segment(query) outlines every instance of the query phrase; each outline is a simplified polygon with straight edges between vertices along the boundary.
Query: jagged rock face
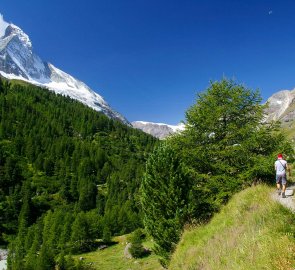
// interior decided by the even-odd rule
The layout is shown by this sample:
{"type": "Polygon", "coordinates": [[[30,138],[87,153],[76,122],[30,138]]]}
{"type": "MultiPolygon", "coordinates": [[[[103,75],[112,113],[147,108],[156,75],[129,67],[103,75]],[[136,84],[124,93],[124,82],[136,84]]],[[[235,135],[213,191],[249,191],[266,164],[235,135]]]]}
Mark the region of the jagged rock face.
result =
{"type": "Polygon", "coordinates": [[[146,122],[140,121],[136,121],[131,123],[134,128],[140,129],[145,132],[157,138],[162,139],[163,139],[170,135],[180,131],[184,129],[184,125],[182,124],[175,126],[159,123],[146,122]]]}
{"type": "Polygon", "coordinates": [[[0,14],[0,74],[9,79],[16,79],[23,80],[28,82],[48,89],[63,95],[68,96],[81,102],[97,111],[102,112],[111,118],[116,119],[128,125],[130,125],[126,118],[111,108],[103,98],[92,90],[84,83],[80,81],[68,74],[60,70],[51,64],[44,61],[37,55],[33,51],[32,43],[27,35],[20,28],[13,24],[9,24],[3,20],[3,18],[0,14]]]}
{"type": "MultiPolygon", "coordinates": [[[[266,116],[266,121],[276,120],[280,120],[284,114],[284,118],[286,113],[290,113],[288,110],[290,109],[290,105],[294,102],[295,96],[295,90],[290,91],[288,90],[284,90],[279,92],[278,92],[271,96],[267,101],[269,107],[265,110],[266,116]]],[[[291,116],[288,116],[288,117],[284,119],[290,119],[291,116]]]]}
{"type": "Polygon", "coordinates": [[[295,110],[290,110],[291,105],[295,102],[295,90],[290,91],[288,90],[285,90],[278,92],[271,96],[267,101],[269,107],[265,110],[266,116],[266,121],[276,120],[287,121],[294,119],[295,110]]]}
{"type": "Polygon", "coordinates": [[[295,109],[285,114],[281,119],[281,121],[287,123],[287,122],[291,122],[295,120],[295,109]]]}
{"type": "Polygon", "coordinates": [[[28,36],[18,27],[10,23],[6,29],[5,34],[0,40],[0,63],[1,71],[7,74],[13,74],[21,78],[28,80],[36,81],[40,83],[46,83],[50,82],[50,71],[47,64],[40,59],[37,55],[33,53],[32,48],[32,44],[28,36]]]}

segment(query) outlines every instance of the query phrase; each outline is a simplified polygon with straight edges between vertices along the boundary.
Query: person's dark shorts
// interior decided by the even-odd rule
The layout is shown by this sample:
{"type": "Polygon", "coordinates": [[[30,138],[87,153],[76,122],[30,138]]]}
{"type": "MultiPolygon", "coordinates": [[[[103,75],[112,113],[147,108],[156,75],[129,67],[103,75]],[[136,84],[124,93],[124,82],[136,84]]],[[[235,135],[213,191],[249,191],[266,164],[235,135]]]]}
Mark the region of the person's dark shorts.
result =
{"type": "Polygon", "coordinates": [[[287,181],[286,174],[282,174],[284,175],[276,175],[276,183],[281,183],[282,185],[286,185],[287,183],[287,181]]]}

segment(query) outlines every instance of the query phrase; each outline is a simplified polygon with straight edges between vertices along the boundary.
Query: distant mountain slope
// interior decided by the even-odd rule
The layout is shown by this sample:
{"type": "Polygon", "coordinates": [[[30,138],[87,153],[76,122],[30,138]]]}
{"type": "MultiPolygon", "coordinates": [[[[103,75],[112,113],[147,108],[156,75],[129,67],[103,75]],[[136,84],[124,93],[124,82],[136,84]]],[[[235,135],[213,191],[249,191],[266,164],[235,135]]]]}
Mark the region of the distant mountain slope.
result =
{"type": "Polygon", "coordinates": [[[149,134],[160,139],[163,139],[172,134],[176,132],[178,132],[184,129],[184,125],[182,124],[175,126],[162,123],[156,123],[140,121],[135,121],[131,123],[134,128],[140,129],[149,134]]]}
{"type": "Polygon", "coordinates": [[[292,105],[295,101],[295,90],[283,90],[276,93],[270,97],[267,101],[269,107],[266,111],[267,115],[266,121],[273,120],[280,120],[286,121],[294,119],[295,111],[292,110],[293,114],[290,114],[290,105],[292,105]]]}
{"type": "Polygon", "coordinates": [[[231,270],[241,269],[246,270],[253,269],[293,269],[295,262],[294,254],[295,246],[294,232],[295,228],[294,220],[295,216],[292,212],[285,209],[271,198],[270,193],[274,190],[265,186],[255,186],[247,189],[235,195],[220,213],[216,214],[208,224],[186,230],[172,257],[171,263],[169,269],[173,270],[206,269],[231,270]],[[276,254],[284,254],[284,256],[279,256],[276,254]]]}
{"type": "Polygon", "coordinates": [[[290,138],[295,138],[295,89],[291,90],[286,90],[280,91],[271,96],[267,101],[267,102],[269,106],[267,110],[266,111],[266,121],[277,120],[278,120],[282,123],[282,127],[285,129],[288,134],[290,138]]]}
{"type": "Polygon", "coordinates": [[[126,118],[111,108],[103,98],[92,90],[84,83],[80,81],[49,63],[42,60],[39,56],[34,53],[31,40],[28,35],[23,32],[19,27],[13,24],[9,24],[3,20],[3,16],[0,16],[0,74],[9,79],[17,79],[29,82],[38,86],[45,87],[55,92],[75,99],[92,108],[97,111],[101,111],[109,117],[115,119],[119,120],[128,125],[130,125],[126,118]]]}

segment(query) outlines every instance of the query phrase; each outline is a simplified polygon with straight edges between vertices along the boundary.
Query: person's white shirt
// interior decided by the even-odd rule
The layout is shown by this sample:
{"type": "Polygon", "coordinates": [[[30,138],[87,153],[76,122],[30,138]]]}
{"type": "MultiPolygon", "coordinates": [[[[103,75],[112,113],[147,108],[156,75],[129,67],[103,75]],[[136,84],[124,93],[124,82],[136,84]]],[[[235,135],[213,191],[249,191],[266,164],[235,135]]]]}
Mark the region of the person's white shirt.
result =
{"type": "Polygon", "coordinates": [[[275,168],[277,176],[278,175],[282,175],[286,174],[287,168],[287,161],[283,159],[279,158],[275,163],[275,168]]]}

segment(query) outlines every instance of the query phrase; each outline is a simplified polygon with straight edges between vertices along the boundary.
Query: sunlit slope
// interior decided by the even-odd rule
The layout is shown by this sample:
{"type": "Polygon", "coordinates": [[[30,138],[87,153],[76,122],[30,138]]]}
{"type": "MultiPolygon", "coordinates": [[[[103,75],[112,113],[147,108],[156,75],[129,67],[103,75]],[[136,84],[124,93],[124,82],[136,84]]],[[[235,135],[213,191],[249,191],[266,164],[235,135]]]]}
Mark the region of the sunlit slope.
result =
{"type": "MultiPolygon", "coordinates": [[[[113,239],[117,243],[105,249],[87,253],[75,256],[75,259],[78,259],[82,257],[86,265],[91,265],[92,269],[103,270],[159,270],[163,269],[160,264],[157,256],[153,252],[148,256],[138,259],[129,259],[124,256],[124,251],[126,247],[127,239],[127,234],[122,236],[118,236],[113,239]]],[[[152,249],[154,243],[150,240],[146,240],[143,244],[145,248],[152,249]]]]}
{"type": "Polygon", "coordinates": [[[265,186],[256,186],[243,191],[235,195],[231,201],[215,216],[209,224],[184,231],[182,239],[173,255],[169,269],[177,269],[188,270],[201,269],[205,270],[224,269],[228,270],[247,269],[278,269],[291,270],[295,269],[295,215],[285,208],[272,200],[270,194],[274,190],[265,186]]]}

